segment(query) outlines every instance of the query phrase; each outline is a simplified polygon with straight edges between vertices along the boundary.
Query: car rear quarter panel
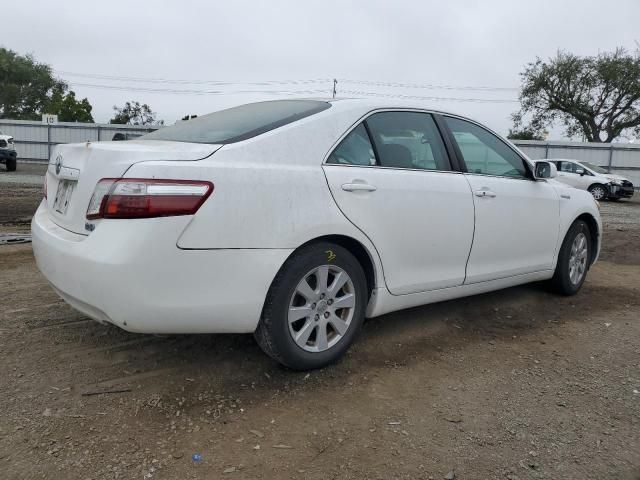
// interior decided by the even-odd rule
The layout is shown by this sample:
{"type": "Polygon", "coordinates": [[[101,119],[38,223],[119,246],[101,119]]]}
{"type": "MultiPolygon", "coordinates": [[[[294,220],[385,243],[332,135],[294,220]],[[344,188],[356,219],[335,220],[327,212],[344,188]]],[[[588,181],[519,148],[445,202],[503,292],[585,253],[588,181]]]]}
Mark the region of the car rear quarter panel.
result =
{"type": "Polygon", "coordinates": [[[192,219],[176,241],[180,249],[294,249],[311,240],[328,235],[344,235],[359,241],[368,251],[378,273],[382,270],[375,248],[366,236],[347,219],[338,208],[330,192],[322,167],[323,160],[340,136],[363,115],[357,110],[347,110],[332,115],[318,114],[318,118],[312,117],[243,142],[226,145],[207,159],[191,162],[143,162],[135,164],[124,176],[129,177],[145,177],[208,180],[215,184],[213,193],[192,219]]]}

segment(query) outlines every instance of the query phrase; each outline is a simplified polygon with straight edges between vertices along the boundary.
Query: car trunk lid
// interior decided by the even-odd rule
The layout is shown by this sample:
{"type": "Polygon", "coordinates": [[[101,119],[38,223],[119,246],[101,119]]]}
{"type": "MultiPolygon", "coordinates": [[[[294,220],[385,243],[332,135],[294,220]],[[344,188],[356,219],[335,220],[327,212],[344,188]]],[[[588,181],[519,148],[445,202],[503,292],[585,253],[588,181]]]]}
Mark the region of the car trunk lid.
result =
{"type": "Polygon", "coordinates": [[[45,179],[47,190],[47,202],[52,220],[61,227],[73,232],[87,235],[89,233],[85,228],[87,208],[97,182],[103,178],[121,178],[133,164],[148,161],[195,161],[208,157],[222,146],[217,144],[204,144],[143,140],[122,142],[105,142],[57,145],[52,153],[45,179]]]}

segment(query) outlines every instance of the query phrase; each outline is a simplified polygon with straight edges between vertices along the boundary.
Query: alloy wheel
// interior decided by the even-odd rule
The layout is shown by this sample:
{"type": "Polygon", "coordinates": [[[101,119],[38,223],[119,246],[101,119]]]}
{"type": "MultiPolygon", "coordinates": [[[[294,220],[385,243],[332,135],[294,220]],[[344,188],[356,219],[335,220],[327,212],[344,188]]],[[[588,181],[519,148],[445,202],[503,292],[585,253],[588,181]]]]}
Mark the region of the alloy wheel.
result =
{"type": "Polygon", "coordinates": [[[316,353],[326,351],[335,345],[347,333],[355,313],[356,296],[353,282],[345,270],[335,265],[322,265],[311,270],[300,280],[291,297],[288,312],[288,319],[289,331],[293,339],[298,346],[306,351],[316,353]]]}
{"type": "Polygon", "coordinates": [[[588,244],[586,236],[584,233],[579,233],[575,238],[572,244],[569,259],[569,278],[574,285],[578,285],[582,279],[586,271],[587,266],[588,248],[588,244]]]}
{"type": "Polygon", "coordinates": [[[595,186],[597,187],[592,188],[591,192],[595,200],[601,200],[605,197],[606,193],[603,187],[599,186],[595,186]]]}

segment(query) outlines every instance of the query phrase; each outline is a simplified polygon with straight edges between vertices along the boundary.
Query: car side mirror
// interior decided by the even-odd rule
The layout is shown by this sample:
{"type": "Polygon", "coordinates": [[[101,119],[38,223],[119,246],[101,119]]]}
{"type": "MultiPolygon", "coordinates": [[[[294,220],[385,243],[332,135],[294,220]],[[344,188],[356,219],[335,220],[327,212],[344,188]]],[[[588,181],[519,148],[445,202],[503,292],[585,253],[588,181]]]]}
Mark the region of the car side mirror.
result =
{"type": "Polygon", "coordinates": [[[581,176],[584,176],[585,174],[585,170],[581,168],[579,168],[575,171],[581,176]]]}
{"type": "Polygon", "coordinates": [[[548,179],[557,177],[557,167],[552,162],[542,161],[538,161],[535,165],[535,172],[534,174],[536,179],[548,179]]]}

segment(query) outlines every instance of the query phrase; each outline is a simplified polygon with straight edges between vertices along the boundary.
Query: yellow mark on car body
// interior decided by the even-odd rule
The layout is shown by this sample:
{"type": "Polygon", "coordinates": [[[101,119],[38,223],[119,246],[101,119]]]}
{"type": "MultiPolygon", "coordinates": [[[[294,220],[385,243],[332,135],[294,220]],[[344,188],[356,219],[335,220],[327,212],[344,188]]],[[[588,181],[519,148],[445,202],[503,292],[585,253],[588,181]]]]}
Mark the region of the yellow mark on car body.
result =
{"type": "Polygon", "coordinates": [[[327,260],[330,262],[334,260],[337,256],[332,250],[328,250],[324,253],[327,253],[327,260]]]}

